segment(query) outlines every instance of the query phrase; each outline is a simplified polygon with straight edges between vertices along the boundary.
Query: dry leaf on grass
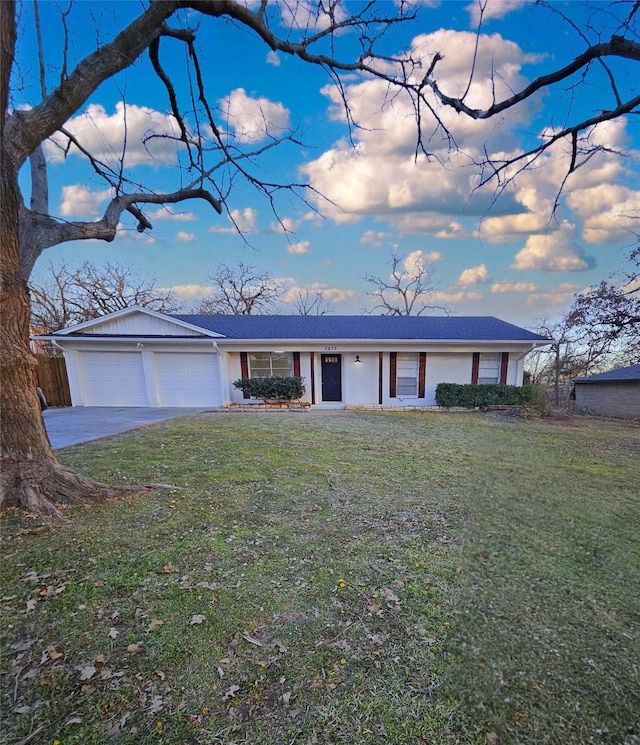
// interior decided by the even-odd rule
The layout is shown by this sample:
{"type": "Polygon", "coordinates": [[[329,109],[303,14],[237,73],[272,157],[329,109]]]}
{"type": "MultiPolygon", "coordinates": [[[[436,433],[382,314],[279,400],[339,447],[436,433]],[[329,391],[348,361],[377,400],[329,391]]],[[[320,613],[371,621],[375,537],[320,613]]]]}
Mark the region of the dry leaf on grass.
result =
{"type": "Polygon", "coordinates": [[[54,661],[62,657],[63,657],[63,653],[57,650],[57,645],[51,645],[43,651],[41,656],[40,663],[41,665],[45,664],[49,661],[54,661]]]}
{"type": "Polygon", "coordinates": [[[235,697],[236,692],[240,690],[240,686],[234,684],[229,687],[225,693],[223,697],[223,701],[226,701],[234,697],[235,697]]]}
{"type": "Polygon", "coordinates": [[[80,669],[80,677],[82,681],[88,680],[94,676],[96,672],[96,668],[92,665],[88,665],[80,669]]]}
{"type": "Polygon", "coordinates": [[[111,737],[115,737],[119,735],[122,731],[127,721],[131,716],[131,712],[126,712],[123,716],[112,724],[107,730],[107,735],[111,737]]]}

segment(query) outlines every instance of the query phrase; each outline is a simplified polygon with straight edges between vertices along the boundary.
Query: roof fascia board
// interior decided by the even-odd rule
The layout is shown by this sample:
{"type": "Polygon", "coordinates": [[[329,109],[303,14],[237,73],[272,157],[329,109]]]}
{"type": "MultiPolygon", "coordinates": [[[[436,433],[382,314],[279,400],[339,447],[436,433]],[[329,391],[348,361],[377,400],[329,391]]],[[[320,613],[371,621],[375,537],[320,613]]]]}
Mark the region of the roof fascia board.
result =
{"type": "Polygon", "coordinates": [[[637,384],[640,383],[640,378],[602,378],[598,379],[586,378],[576,378],[571,382],[575,383],[591,385],[614,384],[628,384],[633,383],[637,384]]]}
{"type": "Polygon", "coordinates": [[[225,346],[246,346],[250,345],[261,346],[278,344],[279,345],[293,346],[314,345],[318,346],[355,345],[412,345],[416,346],[433,345],[456,345],[493,346],[497,345],[528,346],[532,347],[547,345],[550,341],[520,339],[502,340],[479,340],[471,338],[465,339],[404,339],[382,338],[377,339],[363,338],[286,338],[280,337],[259,339],[254,338],[240,339],[225,337],[219,341],[225,346]]]}
{"type": "Polygon", "coordinates": [[[98,343],[102,345],[106,343],[124,344],[131,343],[157,344],[202,345],[212,345],[217,348],[219,339],[210,337],[165,337],[131,336],[126,337],[118,336],[66,336],[62,337],[53,334],[30,337],[35,340],[45,340],[52,341],[61,346],[69,346],[73,344],[85,344],[98,343]]]}

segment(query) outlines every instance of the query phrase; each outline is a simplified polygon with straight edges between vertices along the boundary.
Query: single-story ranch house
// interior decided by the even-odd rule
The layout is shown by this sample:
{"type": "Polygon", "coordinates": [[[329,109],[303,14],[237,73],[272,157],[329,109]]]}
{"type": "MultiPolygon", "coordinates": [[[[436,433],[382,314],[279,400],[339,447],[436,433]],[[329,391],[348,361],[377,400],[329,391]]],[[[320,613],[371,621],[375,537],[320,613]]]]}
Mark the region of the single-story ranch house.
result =
{"type": "Polygon", "coordinates": [[[435,406],[435,389],[439,382],[523,384],[523,359],[530,350],[551,340],[493,317],[211,315],[167,315],[140,307],[131,307],[45,336],[64,351],[73,406],[219,407],[244,402],[243,393],[232,385],[238,378],[278,375],[303,376],[306,391],[302,400],[314,407],[343,408],[354,406],[435,406]]]}
{"type": "Polygon", "coordinates": [[[640,364],[635,364],[630,366],[616,369],[611,371],[575,379],[572,397],[574,401],[574,408],[576,412],[611,417],[634,418],[640,418],[640,364]]]}

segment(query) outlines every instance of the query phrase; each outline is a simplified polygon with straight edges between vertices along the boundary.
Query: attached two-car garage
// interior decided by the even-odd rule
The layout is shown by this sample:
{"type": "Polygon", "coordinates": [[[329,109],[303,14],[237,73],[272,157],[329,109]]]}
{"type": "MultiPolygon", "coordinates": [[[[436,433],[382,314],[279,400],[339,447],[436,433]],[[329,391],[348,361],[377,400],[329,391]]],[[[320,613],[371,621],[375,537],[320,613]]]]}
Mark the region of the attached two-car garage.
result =
{"type": "Polygon", "coordinates": [[[215,352],[185,351],[178,352],[141,350],[127,351],[98,351],[80,350],[76,352],[76,384],[71,383],[74,405],[91,406],[124,406],[137,407],[156,406],[167,407],[220,406],[222,401],[220,384],[219,357],[215,352]]]}

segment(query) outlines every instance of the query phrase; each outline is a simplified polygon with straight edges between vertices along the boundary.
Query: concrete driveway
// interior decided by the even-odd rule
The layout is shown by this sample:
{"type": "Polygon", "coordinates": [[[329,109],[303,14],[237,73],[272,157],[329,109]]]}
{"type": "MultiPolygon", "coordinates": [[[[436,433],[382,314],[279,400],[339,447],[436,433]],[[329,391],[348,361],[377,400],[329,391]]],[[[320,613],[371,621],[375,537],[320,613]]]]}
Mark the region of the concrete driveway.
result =
{"type": "Polygon", "coordinates": [[[143,408],[121,407],[65,407],[48,409],[43,412],[44,423],[53,449],[60,448],[121,433],[152,423],[186,415],[212,410],[208,408],[143,408]]]}

